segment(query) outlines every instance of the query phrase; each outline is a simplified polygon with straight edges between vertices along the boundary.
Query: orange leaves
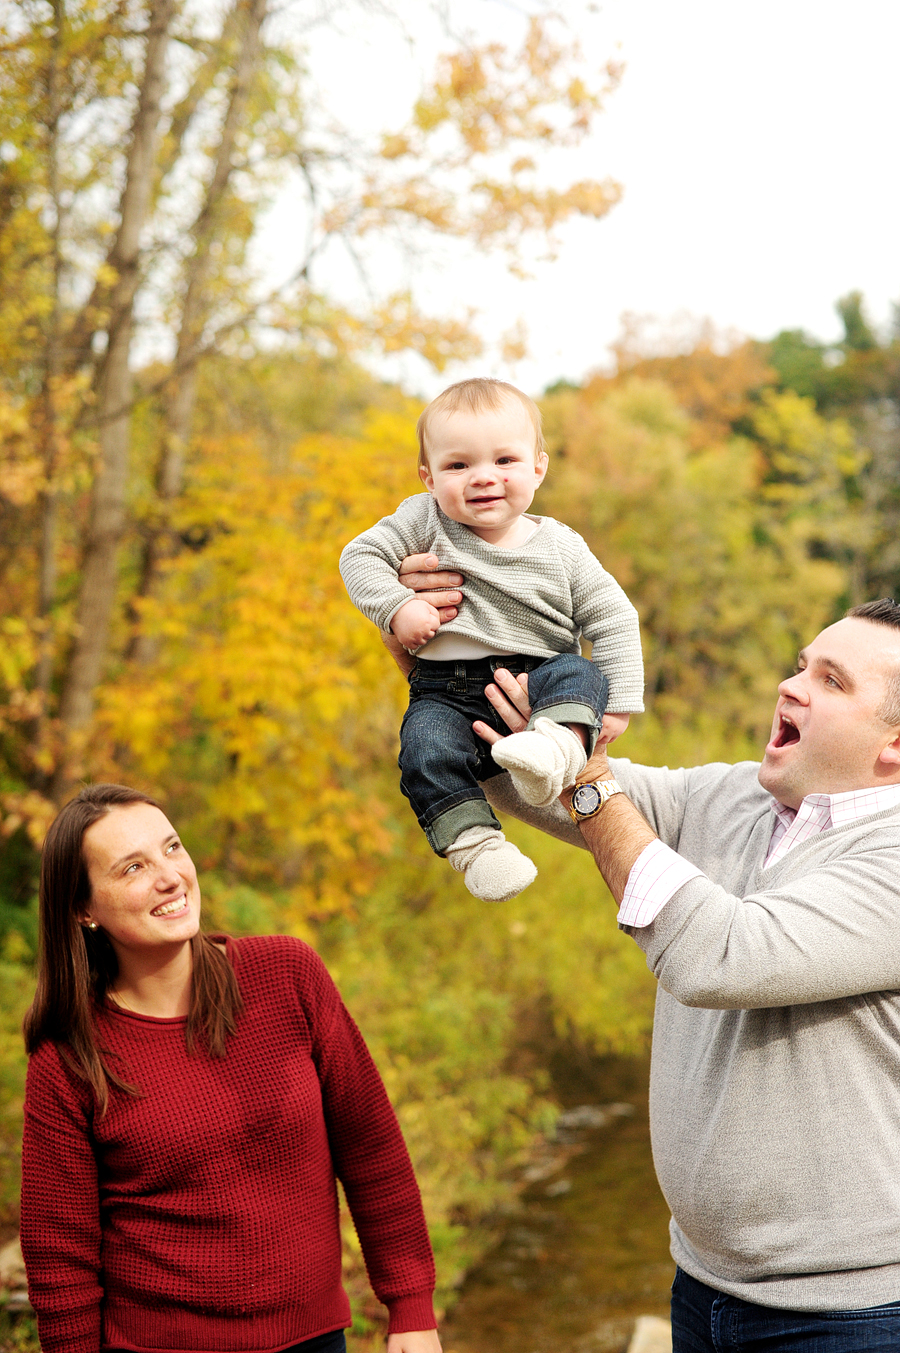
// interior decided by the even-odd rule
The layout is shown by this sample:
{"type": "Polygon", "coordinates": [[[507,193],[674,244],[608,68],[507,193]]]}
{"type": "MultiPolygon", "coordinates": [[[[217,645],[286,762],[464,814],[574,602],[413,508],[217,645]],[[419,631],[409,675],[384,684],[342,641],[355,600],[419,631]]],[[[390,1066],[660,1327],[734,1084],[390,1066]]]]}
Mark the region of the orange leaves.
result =
{"type": "Polygon", "coordinates": [[[470,238],[481,245],[497,244],[514,253],[526,232],[548,234],[574,213],[600,218],[620,199],[621,187],[612,181],[581,181],[555,190],[536,183],[537,151],[577,145],[588,133],[606,95],[616,87],[622,70],[616,63],[608,62],[596,84],[588,81],[580,70],[581,56],[577,44],[554,41],[550,16],[532,17],[522,46],[516,53],[497,43],[460,49],[442,58],[433,86],[415,104],[410,127],[383,137],[379,159],[369,176],[354,223],[359,234],[405,219],[451,235],[470,238]]]}
{"type": "Polygon", "coordinates": [[[503,150],[512,141],[528,141],[565,145],[576,144],[588,130],[593,115],[601,109],[604,97],[616,87],[622,70],[613,62],[603,70],[604,84],[592,90],[580,73],[571,73],[582,59],[578,45],[554,42],[549,16],[532,17],[521,49],[513,54],[499,43],[463,49],[442,58],[433,88],[414,105],[413,126],[427,136],[442,127],[455,132],[460,141],[456,162],[503,150]]]}
{"type": "Polygon", "coordinates": [[[471,327],[475,312],[470,308],[465,319],[437,319],[425,315],[415,307],[411,294],[404,292],[390,297],[382,304],[375,307],[370,321],[371,329],[386,353],[409,350],[418,351],[436,370],[441,371],[452,361],[466,361],[481,354],[483,344],[471,327]]]}

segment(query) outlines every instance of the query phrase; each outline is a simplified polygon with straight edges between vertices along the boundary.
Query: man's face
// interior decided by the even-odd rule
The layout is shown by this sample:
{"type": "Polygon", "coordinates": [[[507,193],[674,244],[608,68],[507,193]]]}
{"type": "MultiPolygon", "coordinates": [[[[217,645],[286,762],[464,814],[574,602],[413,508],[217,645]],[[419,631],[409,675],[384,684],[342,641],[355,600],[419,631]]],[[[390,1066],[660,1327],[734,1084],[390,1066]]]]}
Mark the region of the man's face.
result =
{"type": "Polygon", "coordinates": [[[900,668],[900,630],[856,617],[844,619],[824,630],[800,655],[796,673],[781,683],[770,738],[758,776],[763,787],[787,807],[798,808],[806,795],[813,793],[836,793],[900,782],[900,728],[888,726],[877,714],[886,695],[888,675],[900,668]]]}

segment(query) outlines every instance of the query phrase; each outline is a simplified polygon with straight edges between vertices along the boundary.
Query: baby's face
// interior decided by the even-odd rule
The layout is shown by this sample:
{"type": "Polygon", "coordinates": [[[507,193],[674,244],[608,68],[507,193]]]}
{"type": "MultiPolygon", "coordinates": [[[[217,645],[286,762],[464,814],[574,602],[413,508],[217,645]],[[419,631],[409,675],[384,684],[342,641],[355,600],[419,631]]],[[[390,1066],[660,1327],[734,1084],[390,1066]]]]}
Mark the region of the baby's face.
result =
{"type": "Polygon", "coordinates": [[[547,469],[547,456],[543,452],[535,454],[535,430],[525,408],[516,400],[509,400],[498,409],[476,413],[464,411],[436,415],[429,430],[428,466],[420,469],[421,478],[447,517],[464,524],[486,541],[499,544],[530,505],[547,469]]]}

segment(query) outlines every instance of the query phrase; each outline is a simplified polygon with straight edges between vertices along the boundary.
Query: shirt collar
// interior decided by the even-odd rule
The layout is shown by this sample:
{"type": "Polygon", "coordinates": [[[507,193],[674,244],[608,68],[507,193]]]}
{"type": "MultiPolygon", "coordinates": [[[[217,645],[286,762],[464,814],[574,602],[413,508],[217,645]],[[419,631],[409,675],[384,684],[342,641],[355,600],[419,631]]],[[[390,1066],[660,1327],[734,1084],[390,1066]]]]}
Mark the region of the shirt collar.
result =
{"type": "Polygon", "coordinates": [[[900,784],[889,785],[831,794],[816,793],[805,796],[798,810],[793,809],[773,799],[774,810],[779,820],[787,827],[798,817],[806,819],[819,818],[833,826],[843,825],[874,813],[900,806],[900,784]]]}

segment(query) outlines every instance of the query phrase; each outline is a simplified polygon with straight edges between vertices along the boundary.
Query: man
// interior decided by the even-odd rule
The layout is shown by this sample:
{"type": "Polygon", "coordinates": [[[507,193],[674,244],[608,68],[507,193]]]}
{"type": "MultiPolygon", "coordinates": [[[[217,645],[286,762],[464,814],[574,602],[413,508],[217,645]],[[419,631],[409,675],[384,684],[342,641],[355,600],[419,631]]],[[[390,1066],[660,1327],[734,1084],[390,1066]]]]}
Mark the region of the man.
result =
{"type": "MultiPolygon", "coordinates": [[[[672,1214],[671,1247],[678,1266],[672,1299],[673,1353],[900,1350],[900,605],[886,600],[856,608],[803,649],[795,675],[782,682],[763,764],[715,765],[676,771],[606,761],[602,751],[588,763],[575,794],[576,827],[558,811],[541,813],[513,801],[506,777],[496,777],[493,804],[570,840],[573,829],[583,837],[620,908],[619,923],[641,945],[659,982],[651,1070],[651,1125],[655,1165],[672,1214]]],[[[493,702],[516,731],[527,716],[527,693],[507,674],[498,673],[493,702]]]]}

